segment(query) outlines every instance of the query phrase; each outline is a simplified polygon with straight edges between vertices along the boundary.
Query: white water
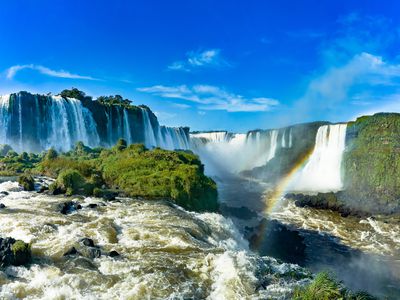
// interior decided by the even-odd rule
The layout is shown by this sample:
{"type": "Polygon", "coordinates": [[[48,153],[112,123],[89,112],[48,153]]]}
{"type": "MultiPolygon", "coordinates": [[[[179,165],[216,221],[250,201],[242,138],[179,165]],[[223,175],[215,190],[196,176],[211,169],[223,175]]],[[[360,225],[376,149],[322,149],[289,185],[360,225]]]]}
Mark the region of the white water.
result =
{"type": "Polygon", "coordinates": [[[229,173],[236,174],[242,171],[251,169],[262,166],[275,157],[278,145],[278,130],[265,131],[267,132],[254,131],[247,134],[234,134],[224,131],[220,132],[198,133],[193,133],[190,135],[191,139],[191,147],[194,152],[198,154],[205,163],[207,173],[211,175],[219,175],[229,173]]]}
{"type": "Polygon", "coordinates": [[[0,211],[0,237],[9,236],[31,243],[34,261],[29,267],[8,267],[0,270],[0,299],[176,299],[208,299],[212,300],[259,299],[286,299],[294,287],[308,281],[296,279],[294,275],[304,274],[304,270],[295,265],[279,263],[274,259],[267,257],[259,257],[248,250],[247,243],[240,235],[231,221],[218,214],[206,213],[190,213],[160,201],[147,201],[124,199],[91,209],[86,206],[90,203],[102,204],[100,199],[88,198],[80,200],[84,208],[69,215],[62,215],[57,210],[57,205],[65,201],[64,197],[47,196],[29,192],[21,192],[16,183],[7,182],[0,184],[0,191],[6,191],[10,194],[2,197],[1,202],[7,206],[0,211]],[[84,237],[92,238],[104,253],[100,258],[93,259],[62,257],[64,253],[84,237]],[[118,258],[111,258],[106,253],[111,250],[115,250],[122,255],[118,258]],[[266,287],[259,289],[261,282],[266,287]]]}
{"type": "Polygon", "coordinates": [[[151,123],[148,110],[142,108],[143,126],[133,126],[128,110],[117,107],[110,107],[106,112],[106,135],[100,140],[96,123],[90,110],[83,106],[81,101],[76,99],[53,96],[41,97],[23,93],[0,96],[0,144],[8,144],[18,152],[40,152],[52,147],[59,151],[68,151],[75,146],[76,142],[81,141],[90,147],[107,146],[113,146],[119,138],[123,138],[130,144],[134,142],[143,142],[134,132],[134,128],[144,128],[144,142],[148,148],[159,147],[167,149],[188,149],[190,144],[187,132],[182,128],[170,128],[151,123]],[[15,101],[10,101],[11,97],[15,101]]]}
{"type": "Polygon", "coordinates": [[[337,191],[342,189],[343,185],[341,173],[341,166],[343,153],[345,149],[345,141],[347,124],[337,124],[335,125],[325,125],[320,127],[317,133],[314,151],[303,169],[300,170],[296,176],[290,189],[297,191],[316,191],[320,192],[333,191],[337,191]]]}

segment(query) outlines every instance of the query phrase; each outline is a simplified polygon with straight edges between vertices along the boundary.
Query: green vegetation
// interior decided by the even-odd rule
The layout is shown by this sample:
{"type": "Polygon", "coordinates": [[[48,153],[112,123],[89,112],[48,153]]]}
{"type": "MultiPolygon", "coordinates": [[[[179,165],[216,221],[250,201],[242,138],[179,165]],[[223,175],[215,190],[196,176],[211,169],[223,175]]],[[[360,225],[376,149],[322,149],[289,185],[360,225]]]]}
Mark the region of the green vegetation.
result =
{"type": "MultiPolygon", "coordinates": [[[[128,146],[125,140],[120,139],[112,149],[105,149],[99,148],[91,149],[79,141],[74,149],[66,153],[57,153],[53,148],[39,156],[25,154],[20,156],[12,154],[12,160],[18,162],[20,168],[13,168],[10,170],[16,173],[28,171],[32,174],[42,174],[56,179],[55,183],[50,187],[50,192],[56,194],[64,193],[68,195],[94,195],[112,199],[115,194],[122,193],[127,196],[154,199],[168,199],[189,210],[204,211],[214,211],[218,210],[216,185],[213,180],[204,175],[204,168],[198,157],[189,151],[169,151],[160,149],[148,150],[141,144],[133,144],[128,146]]],[[[19,177],[19,183],[27,190],[32,190],[34,181],[31,175],[25,174],[19,177]]],[[[0,159],[0,164],[11,159],[7,156],[0,159]]]]}
{"type": "Polygon", "coordinates": [[[30,172],[40,160],[41,159],[40,155],[32,154],[28,154],[25,152],[19,155],[8,145],[1,145],[0,148],[5,151],[0,150],[0,176],[11,176],[21,174],[25,172],[30,172]]]}
{"type": "Polygon", "coordinates": [[[25,191],[33,191],[34,189],[34,178],[30,175],[22,175],[18,178],[18,182],[20,186],[22,186],[25,191]]]}
{"type": "Polygon", "coordinates": [[[345,288],[342,283],[334,279],[329,273],[323,272],[324,273],[319,273],[309,285],[295,289],[293,296],[293,300],[374,300],[375,298],[365,292],[361,292],[353,293],[345,288]]]}
{"type": "Polygon", "coordinates": [[[364,210],[372,212],[378,212],[391,213],[400,211],[400,114],[390,113],[382,113],[371,116],[358,118],[355,122],[349,123],[347,131],[350,146],[344,155],[343,162],[345,173],[346,203],[360,210],[364,210]]]}
{"type": "Polygon", "coordinates": [[[72,89],[67,89],[63,90],[60,94],[61,97],[66,98],[74,98],[82,101],[85,100],[92,100],[92,97],[88,96],[82,91],[76,88],[70,88],[72,89]]]}
{"type": "Polygon", "coordinates": [[[116,96],[100,96],[95,100],[104,105],[117,105],[125,107],[130,107],[132,102],[132,101],[128,99],[124,99],[123,97],[119,95],[114,95],[116,96]]]}

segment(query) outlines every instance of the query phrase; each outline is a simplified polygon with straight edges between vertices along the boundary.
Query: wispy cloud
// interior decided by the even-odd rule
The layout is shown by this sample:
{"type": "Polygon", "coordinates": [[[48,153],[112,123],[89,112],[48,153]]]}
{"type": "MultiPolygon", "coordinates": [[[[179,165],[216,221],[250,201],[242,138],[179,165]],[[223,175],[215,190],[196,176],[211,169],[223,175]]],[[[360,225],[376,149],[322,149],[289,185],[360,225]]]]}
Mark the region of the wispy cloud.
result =
{"type": "Polygon", "coordinates": [[[191,87],[185,85],[177,86],[170,86],[156,85],[156,86],[140,88],[137,90],[139,91],[148,93],[165,98],[171,98],[180,99],[196,103],[199,109],[204,110],[224,110],[230,112],[245,112],[268,111],[280,104],[279,101],[275,99],[262,97],[252,98],[246,98],[241,95],[229,92],[219,87],[208,85],[195,85],[191,87]]]}
{"type": "Polygon", "coordinates": [[[301,118],[320,112],[326,112],[339,113],[339,109],[342,104],[352,105],[352,109],[348,108],[348,112],[359,110],[361,114],[373,107],[376,112],[384,103],[387,108],[399,106],[391,105],[387,100],[383,101],[383,98],[392,95],[393,101],[398,101],[399,97],[393,97],[398,94],[397,88],[400,83],[400,65],[391,63],[384,61],[382,57],[373,55],[369,53],[362,53],[355,56],[342,66],[330,68],[310,81],[304,95],[296,101],[293,110],[301,118]]]}
{"type": "Polygon", "coordinates": [[[85,76],[71,73],[67,71],[63,70],[53,70],[47,67],[40,65],[31,64],[27,64],[25,65],[15,65],[11,67],[6,70],[6,78],[9,79],[13,79],[17,74],[19,72],[26,69],[29,69],[37,71],[42,74],[53,77],[64,78],[72,79],[93,80],[100,80],[90,76],[85,76]]]}
{"type": "Polygon", "coordinates": [[[163,121],[175,118],[177,115],[178,114],[166,112],[160,111],[156,111],[155,114],[160,121],[163,121]]]}
{"type": "Polygon", "coordinates": [[[194,69],[210,67],[228,67],[231,65],[227,61],[222,58],[220,49],[210,49],[206,50],[191,51],[186,54],[186,59],[181,61],[177,61],[168,66],[168,69],[173,70],[186,71],[190,71],[194,69]]]}

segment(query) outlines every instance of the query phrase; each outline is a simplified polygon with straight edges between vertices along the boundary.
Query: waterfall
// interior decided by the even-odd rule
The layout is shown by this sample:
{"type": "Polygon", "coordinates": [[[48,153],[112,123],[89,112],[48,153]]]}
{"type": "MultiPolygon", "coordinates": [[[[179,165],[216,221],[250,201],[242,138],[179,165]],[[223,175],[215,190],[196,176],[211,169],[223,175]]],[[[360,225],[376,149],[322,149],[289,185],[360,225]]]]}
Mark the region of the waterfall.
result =
{"type": "Polygon", "coordinates": [[[113,146],[119,138],[123,138],[130,144],[134,142],[145,143],[148,148],[157,147],[168,149],[190,149],[190,143],[187,128],[172,128],[159,125],[157,119],[151,120],[151,110],[143,108],[139,111],[135,109],[130,110],[117,105],[105,105],[98,102],[86,103],[76,99],[57,96],[32,95],[26,91],[14,94],[0,96],[0,144],[8,144],[18,152],[40,152],[52,147],[59,151],[68,151],[75,146],[76,142],[81,141],[86,145],[92,148],[102,146],[113,146]],[[134,123],[143,120],[143,125],[134,123]],[[135,130],[143,130],[143,132],[135,132],[135,130]]]}
{"type": "Polygon", "coordinates": [[[248,170],[266,165],[275,156],[278,144],[278,130],[272,130],[268,131],[253,131],[246,134],[234,134],[223,131],[219,132],[195,133],[191,133],[191,149],[200,156],[201,159],[206,162],[206,169],[209,174],[216,175],[221,172],[228,173],[240,173],[241,171],[248,170]]]}
{"type": "Polygon", "coordinates": [[[317,132],[314,150],[305,166],[296,176],[291,187],[291,190],[300,191],[317,191],[321,192],[342,190],[343,186],[341,175],[341,169],[342,155],[345,148],[346,124],[338,124],[336,125],[325,125],[320,127],[317,132]]]}
{"type": "Polygon", "coordinates": [[[129,145],[130,143],[131,145],[132,141],[131,128],[130,127],[128,111],[129,110],[125,109],[123,110],[124,128],[124,137],[129,145]]]}
{"type": "Polygon", "coordinates": [[[149,115],[147,109],[143,108],[141,108],[142,115],[143,119],[145,142],[145,146],[148,148],[152,148],[158,146],[157,141],[153,127],[151,123],[149,115]]]}
{"type": "Polygon", "coordinates": [[[289,132],[289,146],[287,147],[292,148],[292,127],[289,132]]]}
{"type": "Polygon", "coordinates": [[[5,96],[0,96],[0,144],[7,144],[8,142],[7,136],[9,127],[9,120],[10,122],[9,113],[10,99],[10,95],[3,95],[5,96]]]}

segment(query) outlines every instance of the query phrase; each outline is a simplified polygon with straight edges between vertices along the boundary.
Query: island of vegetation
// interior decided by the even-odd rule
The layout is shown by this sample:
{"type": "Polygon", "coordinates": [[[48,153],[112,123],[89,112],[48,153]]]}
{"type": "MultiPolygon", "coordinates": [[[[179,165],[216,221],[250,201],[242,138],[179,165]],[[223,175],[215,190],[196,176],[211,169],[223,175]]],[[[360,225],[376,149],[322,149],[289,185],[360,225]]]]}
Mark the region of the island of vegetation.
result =
{"type": "Polygon", "coordinates": [[[190,151],[170,151],[157,148],[150,150],[145,148],[144,144],[135,144],[127,145],[126,140],[120,139],[115,146],[109,149],[101,148],[91,149],[79,141],[73,150],[65,153],[58,153],[53,148],[41,154],[26,153],[18,154],[9,146],[5,145],[0,148],[0,175],[19,176],[19,183],[26,190],[34,190],[34,180],[32,176],[43,175],[56,179],[47,192],[54,195],[58,194],[91,196],[102,197],[106,199],[112,199],[116,196],[137,197],[148,199],[167,199],[188,210],[197,211],[218,211],[216,183],[210,178],[204,175],[204,167],[198,157],[190,151]]]}

